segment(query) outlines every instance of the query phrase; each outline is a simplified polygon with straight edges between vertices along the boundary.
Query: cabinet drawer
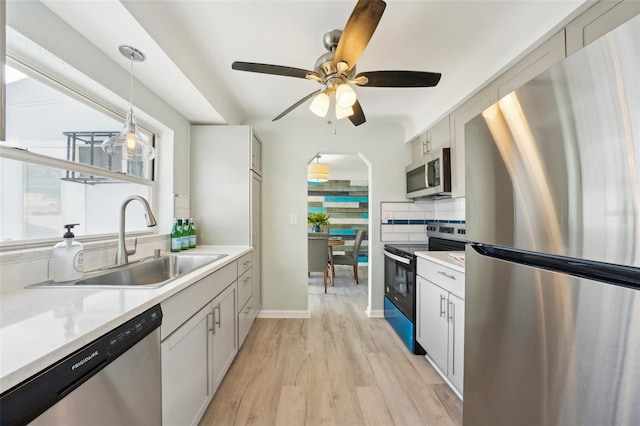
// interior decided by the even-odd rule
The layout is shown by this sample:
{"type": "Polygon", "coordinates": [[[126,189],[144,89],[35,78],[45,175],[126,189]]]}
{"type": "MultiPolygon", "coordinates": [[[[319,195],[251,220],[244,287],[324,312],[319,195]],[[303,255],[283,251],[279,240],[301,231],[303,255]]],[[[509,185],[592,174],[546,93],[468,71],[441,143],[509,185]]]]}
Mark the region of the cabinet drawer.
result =
{"type": "Polygon", "coordinates": [[[244,342],[251,328],[256,317],[257,313],[253,298],[250,298],[248,302],[238,314],[238,347],[240,348],[244,342]]]}
{"type": "Polygon", "coordinates": [[[252,279],[252,269],[249,269],[238,278],[238,312],[243,307],[252,295],[253,282],[252,279]]]}
{"type": "Polygon", "coordinates": [[[465,275],[458,271],[428,260],[420,258],[418,258],[417,270],[417,274],[429,281],[450,292],[463,299],[465,298],[465,275]]]}
{"type": "Polygon", "coordinates": [[[248,253],[238,259],[238,264],[237,268],[238,268],[237,272],[238,276],[240,276],[245,272],[252,267],[252,253],[248,253]]]}

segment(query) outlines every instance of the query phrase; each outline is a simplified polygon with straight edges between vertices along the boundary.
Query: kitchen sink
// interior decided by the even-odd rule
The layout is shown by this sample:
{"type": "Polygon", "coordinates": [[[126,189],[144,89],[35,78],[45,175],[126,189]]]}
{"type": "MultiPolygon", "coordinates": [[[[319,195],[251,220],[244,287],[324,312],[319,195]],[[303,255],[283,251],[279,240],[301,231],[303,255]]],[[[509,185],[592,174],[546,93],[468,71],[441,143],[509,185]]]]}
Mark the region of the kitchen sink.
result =
{"type": "Polygon", "coordinates": [[[156,258],[149,258],[136,263],[120,266],[108,271],[101,271],[76,281],[58,283],[50,281],[33,285],[28,287],[50,288],[55,287],[89,287],[112,288],[158,288],[182,276],[223,258],[227,254],[199,255],[167,255],[156,258]]]}

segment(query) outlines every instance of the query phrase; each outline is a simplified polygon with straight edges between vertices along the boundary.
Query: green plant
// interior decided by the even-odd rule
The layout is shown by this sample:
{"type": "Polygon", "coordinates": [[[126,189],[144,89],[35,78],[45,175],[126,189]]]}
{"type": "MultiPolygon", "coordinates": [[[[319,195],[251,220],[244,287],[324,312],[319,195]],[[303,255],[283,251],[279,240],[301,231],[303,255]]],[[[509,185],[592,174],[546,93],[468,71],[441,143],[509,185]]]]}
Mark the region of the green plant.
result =
{"type": "Polygon", "coordinates": [[[309,213],[308,216],[308,223],[314,225],[329,225],[330,223],[329,221],[330,215],[329,215],[325,213],[309,213]]]}

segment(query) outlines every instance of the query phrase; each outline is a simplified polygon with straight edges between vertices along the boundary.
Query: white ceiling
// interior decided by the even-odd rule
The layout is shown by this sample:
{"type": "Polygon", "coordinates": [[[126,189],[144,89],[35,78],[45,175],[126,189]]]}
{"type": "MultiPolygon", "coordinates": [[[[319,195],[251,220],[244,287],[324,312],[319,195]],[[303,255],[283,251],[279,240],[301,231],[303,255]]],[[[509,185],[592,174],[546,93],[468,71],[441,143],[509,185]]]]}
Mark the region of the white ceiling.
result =
{"type": "MultiPolygon", "coordinates": [[[[312,69],[317,58],[325,52],[322,42],[322,35],[330,30],[343,28],[355,4],[355,0],[299,0],[277,1],[267,0],[135,1],[100,0],[86,1],[42,0],[48,7],[98,47],[127,69],[129,64],[118,52],[118,44],[129,44],[141,49],[148,59],[134,68],[136,77],[175,107],[193,123],[239,123],[244,120],[271,119],[300,99],[321,86],[309,80],[235,71],[230,68],[234,60],[265,63],[312,69]]],[[[387,0],[386,10],[372,39],[357,65],[359,71],[392,70],[437,71],[444,75],[436,88],[400,89],[355,87],[368,123],[384,120],[400,123],[406,130],[406,141],[417,135],[528,49],[542,36],[564,24],[586,5],[584,0],[512,0],[492,1],[478,0],[458,1],[387,0]]],[[[279,121],[318,119],[309,111],[308,102],[279,121]]]]}

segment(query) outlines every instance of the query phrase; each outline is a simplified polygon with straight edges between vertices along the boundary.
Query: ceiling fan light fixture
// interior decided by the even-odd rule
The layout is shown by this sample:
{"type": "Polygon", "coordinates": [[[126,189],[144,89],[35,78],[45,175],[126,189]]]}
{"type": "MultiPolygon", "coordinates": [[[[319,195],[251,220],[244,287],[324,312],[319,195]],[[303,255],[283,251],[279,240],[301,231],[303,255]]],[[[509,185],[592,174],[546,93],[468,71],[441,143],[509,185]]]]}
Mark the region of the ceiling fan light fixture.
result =
{"type": "Polygon", "coordinates": [[[352,87],[347,84],[339,84],[336,90],[336,97],[337,103],[340,107],[344,108],[348,108],[352,106],[356,102],[357,98],[356,94],[352,87]]]}
{"type": "Polygon", "coordinates": [[[143,62],[145,58],[144,54],[134,47],[122,45],[119,48],[120,53],[126,58],[130,60],[130,97],[129,110],[126,117],[123,128],[118,135],[109,138],[102,142],[102,147],[103,151],[110,156],[120,158],[129,161],[149,161],[155,158],[155,149],[143,139],[138,129],[133,111],[133,61],[143,62]]]}
{"type": "Polygon", "coordinates": [[[326,93],[322,92],[315,97],[311,103],[309,108],[314,114],[320,117],[325,117],[328,113],[330,102],[330,98],[326,93]]]}
{"type": "Polygon", "coordinates": [[[344,108],[339,105],[339,103],[336,103],[335,114],[336,112],[336,119],[340,120],[341,119],[351,116],[354,112],[353,108],[351,106],[344,108]]]}

